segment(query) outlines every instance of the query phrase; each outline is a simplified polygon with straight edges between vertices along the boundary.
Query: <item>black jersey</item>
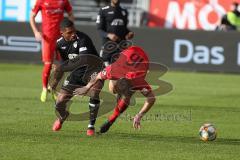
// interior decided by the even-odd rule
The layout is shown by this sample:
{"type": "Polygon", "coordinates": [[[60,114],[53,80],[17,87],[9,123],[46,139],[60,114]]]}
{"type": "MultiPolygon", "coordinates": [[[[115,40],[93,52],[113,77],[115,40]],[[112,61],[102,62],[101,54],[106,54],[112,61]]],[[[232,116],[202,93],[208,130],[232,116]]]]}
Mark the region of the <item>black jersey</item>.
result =
{"type": "Polygon", "coordinates": [[[63,74],[67,72],[70,73],[63,84],[63,85],[62,89],[69,90],[73,91],[77,86],[83,86],[87,84],[87,83],[91,78],[91,77],[99,72],[103,69],[103,63],[98,54],[92,41],[85,33],[77,31],[76,34],[76,40],[71,42],[65,41],[63,37],[57,40],[57,50],[60,54],[63,61],[63,62],[58,68],[55,72],[54,77],[54,82],[56,86],[55,80],[57,83],[62,78],[63,74]]]}
{"type": "Polygon", "coordinates": [[[64,40],[64,38],[62,37],[57,40],[57,43],[56,48],[58,52],[59,52],[61,57],[63,61],[70,60],[72,60],[79,55],[91,54],[92,55],[99,56],[97,51],[92,41],[89,37],[89,36],[82,32],[78,31],[76,33],[76,40],[74,41],[69,42],[64,40]]]}
{"type": "Polygon", "coordinates": [[[109,33],[113,33],[117,35],[121,40],[124,40],[126,35],[130,32],[129,31],[127,27],[128,21],[128,14],[127,10],[122,8],[121,6],[113,7],[111,5],[101,8],[97,17],[97,22],[96,20],[98,30],[99,30],[101,35],[103,39],[103,43],[104,43],[108,40],[107,35],[109,33]]]}

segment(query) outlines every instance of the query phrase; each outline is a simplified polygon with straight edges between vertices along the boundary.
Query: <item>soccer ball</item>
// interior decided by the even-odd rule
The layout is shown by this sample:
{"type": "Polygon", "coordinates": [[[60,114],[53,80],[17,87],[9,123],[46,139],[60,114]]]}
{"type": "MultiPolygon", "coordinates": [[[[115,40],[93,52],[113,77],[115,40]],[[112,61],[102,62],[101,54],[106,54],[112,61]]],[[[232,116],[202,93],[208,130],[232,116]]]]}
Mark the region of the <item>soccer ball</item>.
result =
{"type": "Polygon", "coordinates": [[[212,124],[208,123],[207,123],[205,124],[204,124],[200,127],[199,132],[199,133],[201,140],[206,141],[212,141],[216,139],[217,135],[216,129],[212,124]]]}

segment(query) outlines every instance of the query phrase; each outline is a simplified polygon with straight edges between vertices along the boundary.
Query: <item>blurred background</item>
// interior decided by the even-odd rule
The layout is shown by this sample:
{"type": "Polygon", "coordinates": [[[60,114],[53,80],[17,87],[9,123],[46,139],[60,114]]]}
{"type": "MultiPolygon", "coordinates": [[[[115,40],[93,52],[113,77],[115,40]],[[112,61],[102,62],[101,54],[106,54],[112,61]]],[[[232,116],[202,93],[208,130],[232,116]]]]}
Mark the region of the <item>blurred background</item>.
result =
{"type": "MultiPolygon", "coordinates": [[[[201,71],[232,72],[239,72],[240,60],[240,47],[238,30],[240,25],[238,21],[234,24],[229,23],[227,17],[227,13],[235,10],[238,12],[239,7],[234,8],[232,4],[240,2],[236,0],[122,0],[121,5],[129,10],[129,26],[136,34],[134,40],[134,44],[142,46],[148,53],[152,61],[164,64],[173,69],[201,71]]],[[[0,62],[41,63],[41,44],[35,41],[34,36],[30,28],[29,21],[31,9],[35,3],[36,0],[1,0],[0,3],[0,62]]],[[[91,36],[99,50],[101,43],[99,34],[96,29],[96,18],[100,7],[107,5],[109,0],[71,0],[72,5],[78,31],[79,30],[85,32],[91,36]]],[[[41,22],[41,16],[38,14],[37,22],[41,22]]]]}

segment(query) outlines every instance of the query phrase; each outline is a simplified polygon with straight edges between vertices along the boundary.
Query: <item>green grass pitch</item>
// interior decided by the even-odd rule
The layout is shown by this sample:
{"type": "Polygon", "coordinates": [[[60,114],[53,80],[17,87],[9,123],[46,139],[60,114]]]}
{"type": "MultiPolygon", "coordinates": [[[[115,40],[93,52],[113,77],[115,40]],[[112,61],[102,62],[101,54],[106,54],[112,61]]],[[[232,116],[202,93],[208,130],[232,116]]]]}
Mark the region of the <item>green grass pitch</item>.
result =
{"type": "MultiPolygon", "coordinates": [[[[240,92],[239,88],[240,80],[240,76],[235,74],[198,73],[188,72],[177,72],[171,71],[165,74],[162,79],[171,83],[174,87],[173,91],[166,95],[158,97],[155,105],[143,121],[141,130],[134,130],[130,121],[127,115],[133,115],[140,109],[143,99],[137,99],[137,105],[129,107],[126,114],[119,118],[117,122],[112,127],[107,134],[91,137],[86,136],[87,121],[70,122],[66,122],[60,132],[55,133],[50,130],[55,119],[54,107],[52,99],[45,103],[41,103],[39,99],[41,90],[41,65],[35,65],[0,64],[0,159],[40,159],[85,159],[83,160],[93,159],[115,160],[122,159],[138,159],[151,160],[155,159],[170,160],[216,160],[225,159],[238,160],[240,156],[240,92]],[[198,131],[201,125],[206,122],[210,122],[216,126],[218,132],[218,136],[216,140],[212,142],[204,142],[199,140],[198,131]],[[161,116],[156,118],[157,115],[161,116]]],[[[71,108],[76,113],[88,110],[87,101],[81,103],[76,101],[71,108]]],[[[96,125],[98,127],[105,121],[108,114],[99,118],[96,125]]]]}

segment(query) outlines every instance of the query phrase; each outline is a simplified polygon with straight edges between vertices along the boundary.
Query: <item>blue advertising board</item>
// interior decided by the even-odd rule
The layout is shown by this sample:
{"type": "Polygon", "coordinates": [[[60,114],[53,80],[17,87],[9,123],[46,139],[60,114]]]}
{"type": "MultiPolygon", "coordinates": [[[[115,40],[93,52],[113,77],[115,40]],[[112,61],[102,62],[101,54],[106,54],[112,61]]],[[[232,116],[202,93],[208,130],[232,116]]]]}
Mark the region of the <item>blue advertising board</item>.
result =
{"type": "MultiPolygon", "coordinates": [[[[34,5],[36,1],[37,0],[0,0],[0,21],[13,21],[22,22],[26,22],[30,20],[30,16],[31,10],[34,5]]],[[[40,21],[39,17],[38,16],[37,21],[40,21]]]]}

